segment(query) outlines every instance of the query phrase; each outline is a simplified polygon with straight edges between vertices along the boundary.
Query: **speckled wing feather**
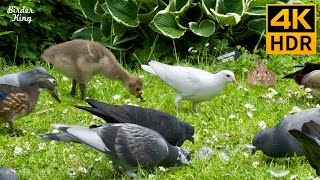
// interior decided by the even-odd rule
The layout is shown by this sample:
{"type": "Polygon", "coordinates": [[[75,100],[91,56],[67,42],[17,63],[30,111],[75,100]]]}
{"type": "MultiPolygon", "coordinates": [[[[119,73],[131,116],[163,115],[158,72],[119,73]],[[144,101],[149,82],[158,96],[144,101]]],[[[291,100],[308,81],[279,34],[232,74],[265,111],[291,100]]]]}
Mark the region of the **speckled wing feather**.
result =
{"type": "Polygon", "coordinates": [[[10,85],[0,84],[0,92],[1,96],[0,101],[0,118],[7,118],[13,114],[19,114],[19,116],[24,116],[24,115],[29,112],[23,112],[25,111],[29,108],[25,107],[29,104],[29,97],[27,93],[27,92],[22,91],[19,87],[12,86],[10,85]]]}

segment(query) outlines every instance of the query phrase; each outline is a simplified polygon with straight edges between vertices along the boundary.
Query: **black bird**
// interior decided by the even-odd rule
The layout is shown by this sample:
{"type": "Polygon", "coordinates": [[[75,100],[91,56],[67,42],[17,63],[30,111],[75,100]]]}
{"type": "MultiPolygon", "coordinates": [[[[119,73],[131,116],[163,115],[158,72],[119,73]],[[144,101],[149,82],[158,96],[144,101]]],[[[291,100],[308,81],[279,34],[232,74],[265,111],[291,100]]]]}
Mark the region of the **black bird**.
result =
{"type": "Polygon", "coordinates": [[[52,96],[60,103],[60,100],[56,86],[56,82],[55,78],[50,75],[46,73],[41,73],[34,75],[30,81],[30,84],[26,86],[20,87],[13,86],[5,84],[0,84],[0,123],[9,123],[12,133],[15,134],[15,130],[14,121],[19,118],[23,117],[29,114],[35,107],[37,103],[40,92],[38,89],[43,88],[49,91],[52,96]]]}
{"type": "Polygon", "coordinates": [[[74,106],[87,111],[93,114],[102,118],[108,123],[130,123],[135,124],[146,127],[152,129],[156,131],[160,134],[172,145],[181,146],[187,139],[194,143],[194,127],[187,123],[179,120],[175,117],[166,113],[157,110],[128,105],[123,105],[121,106],[117,105],[113,105],[105,103],[96,100],[90,99],[86,100],[91,107],[81,106],[74,106]]]}
{"type": "Polygon", "coordinates": [[[302,144],[303,150],[305,156],[309,162],[310,165],[316,170],[316,174],[320,177],[320,140],[319,142],[320,136],[320,125],[313,121],[312,121],[304,123],[302,129],[302,133],[301,131],[296,129],[290,130],[289,131],[290,134],[294,137],[302,144]]]}
{"type": "Polygon", "coordinates": [[[263,129],[255,135],[252,141],[253,146],[255,146],[252,151],[253,155],[257,150],[261,150],[266,155],[270,157],[280,158],[285,157],[292,157],[296,153],[298,157],[303,155],[303,149],[301,143],[292,136],[287,132],[292,129],[296,129],[301,130],[304,123],[308,122],[312,120],[320,124],[320,108],[314,108],[310,109],[307,109],[286,117],[281,120],[277,125],[270,128],[263,129]]]}
{"type": "Polygon", "coordinates": [[[111,123],[103,125],[94,125],[90,127],[86,127],[58,124],[54,124],[53,127],[63,132],[57,133],[44,134],[40,135],[41,139],[81,143],[103,153],[107,154],[112,161],[113,167],[118,170],[121,166],[129,176],[136,176],[135,171],[138,166],[142,167],[163,166],[167,167],[186,164],[186,165],[190,165],[190,154],[188,151],[184,150],[179,147],[170,145],[159,133],[151,129],[137,125],[128,123],[111,123]]]}
{"type": "Polygon", "coordinates": [[[17,174],[16,173],[13,169],[9,168],[7,168],[1,167],[0,170],[0,180],[18,180],[17,174]]]}

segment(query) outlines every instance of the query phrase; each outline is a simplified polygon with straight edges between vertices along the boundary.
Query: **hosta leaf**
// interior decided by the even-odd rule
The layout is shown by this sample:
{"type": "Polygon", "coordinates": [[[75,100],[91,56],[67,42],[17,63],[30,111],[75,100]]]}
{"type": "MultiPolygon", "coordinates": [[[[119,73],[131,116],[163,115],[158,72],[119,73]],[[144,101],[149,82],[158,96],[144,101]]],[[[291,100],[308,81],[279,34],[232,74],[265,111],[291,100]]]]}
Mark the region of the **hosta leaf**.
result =
{"type": "Polygon", "coordinates": [[[215,23],[211,20],[203,20],[199,25],[195,22],[189,22],[189,27],[193,33],[194,33],[200,36],[207,37],[211,36],[214,33],[215,29],[215,23]]]}
{"type": "Polygon", "coordinates": [[[220,24],[221,23],[223,25],[232,25],[232,26],[236,25],[240,22],[241,18],[237,13],[230,13],[224,14],[220,14],[216,12],[212,9],[210,9],[210,10],[216,18],[220,24]]]}
{"type": "Polygon", "coordinates": [[[248,3],[248,8],[250,8],[258,6],[265,6],[267,4],[274,4],[279,0],[250,0],[248,3]]]}
{"type": "Polygon", "coordinates": [[[126,26],[131,27],[136,27],[139,25],[138,16],[138,6],[136,1],[132,0],[106,0],[106,1],[102,6],[103,9],[111,14],[112,17],[118,22],[126,26]]]}
{"type": "Polygon", "coordinates": [[[120,37],[116,36],[113,41],[113,45],[116,45],[128,42],[129,41],[136,39],[139,35],[140,34],[133,34],[129,36],[124,36],[120,37]]]}
{"type": "Polygon", "coordinates": [[[216,8],[214,9],[217,13],[222,14],[235,13],[241,16],[242,16],[243,12],[244,13],[246,6],[245,0],[217,0],[216,4],[216,8]]]}
{"type": "Polygon", "coordinates": [[[181,28],[178,24],[173,13],[168,11],[162,10],[163,11],[159,11],[154,18],[153,22],[155,27],[164,35],[171,38],[178,38],[184,35],[184,34],[186,30],[181,28]]]}
{"type": "Polygon", "coordinates": [[[101,15],[97,14],[95,11],[96,4],[98,3],[98,0],[79,0],[79,3],[81,7],[82,11],[85,16],[86,17],[92,20],[93,21],[99,21],[100,23],[101,19],[101,15]]]}
{"type": "Polygon", "coordinates": [[[245,14],[251,15],[254,16],[265,16],[266,14],[266,7],[264,6],[259,6],[261,7],[257,7],[251,8],[246,10],[245,14]]]}
{"type": "Polygon", "coordinates": [[[108,36],[112,35],[112,26],[113,22],[112,21],[112,17],[108,14],[104,14],[103,16],[102,14],[101,29],[101,30],[103,34],[106,37],[110,37],[108,36]]]}
{"type": "Polygon", "coordinates": [[[188,21],[194,22],[198,22],[202,19],[203,15],[203,12],[200,6],[200,3],[198,3],[198,4],[188,9],[185,13],[186,14],[184,14],[188,21]]]}
{"type": "Polygon", "coordinates": [[[216,20],[215,16],[213,16],[213,15],[209,9],[211,9],[215,8],[215,1],[209,0],[201,0],[201,8],[206,15],[213,20],[216,20]]]}
{"type": "Polygon", "coordinates": [[[74,32],[71,38],[72,39],[84,39],[88,40],[97,41],[101,42],[102,38],[104,37],[100,29],[96,27],[86,27],[81,29],[80,29],[74,32]]]}
{"type": "Polygon", "coordinates": [[[256,19],[249,21],[247,26],[249,27],[247,28],[255,32],[260,35],[263,35],[265,38],[266,24],[266,19],[264,18],[259,18],[261,19],[256,19]]]}
{"type": "Polygon", "coordinates": [[[153,7],[153,10],[145,14],[138,14],[139,21],[142,23],[149,24],[152,20],[154,17],[156,13],[156,11],[158,8],[158,7],[157,5],[154,9],[153,7]]]}

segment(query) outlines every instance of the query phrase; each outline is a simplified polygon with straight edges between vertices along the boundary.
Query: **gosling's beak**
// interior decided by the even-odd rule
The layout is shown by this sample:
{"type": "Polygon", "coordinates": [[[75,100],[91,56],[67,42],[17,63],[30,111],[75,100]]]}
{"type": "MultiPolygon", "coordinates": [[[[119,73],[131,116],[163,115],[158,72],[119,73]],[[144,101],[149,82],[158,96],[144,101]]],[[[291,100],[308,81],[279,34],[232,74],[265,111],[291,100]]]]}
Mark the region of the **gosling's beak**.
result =
{"type": "Polygon", "coordinates": [[[234,79],[231,81],[235,84],[237,84],[237,83],[236,79],[234,79]]]}
{"type": "Polygon", "coordinates": [[[53,91],[49,91],[50,94],[60,103],[61,103],[61,99],[60,99],[58,91],[56,87],[55,87],[53,91]]]}
{"type": "Polygon", "coordinates": [[[257,149],[256,147],[253,147],[251,151],[251,153],[252,155],[256,153],[257,149]]]}
{"type": "Polygon", "coordinates": [[[142,95],[142,91],[139,91],[137,96],[135,96],[139,99],[140,99],[141,102],[144,102],[146,100],[144,99],[143,99],[142,95]]]}

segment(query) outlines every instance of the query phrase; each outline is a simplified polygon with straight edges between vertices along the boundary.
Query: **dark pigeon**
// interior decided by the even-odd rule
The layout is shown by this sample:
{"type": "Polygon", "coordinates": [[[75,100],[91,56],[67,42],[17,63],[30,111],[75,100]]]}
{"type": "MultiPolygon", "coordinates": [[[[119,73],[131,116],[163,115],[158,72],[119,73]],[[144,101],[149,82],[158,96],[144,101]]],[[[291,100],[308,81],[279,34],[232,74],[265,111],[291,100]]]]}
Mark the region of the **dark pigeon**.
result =
{"type": "Polygon", "coordinates": [[[302,133],[301,131],[296,129],[290,130],[289,131],[290,134],[294,137],[302,144],[303,150],[305,156],[309,162],[310,165],[315,169],[318,176],[320,176],[320,140],[319,142],[320,136],[320,125],[313,121],[312,121],[304,123],[302,129],[302,133]]]}
{"type": "Polygon", "coordinates": [[[20,87],[24,87],[30,85],[31,81],[33,76],[38,74],[43,73],[47,74],[47,70],[45,68],[41,67],[37,67],[29,71],[22,71],[14,73],[1,76],[0,77],[0,84],[5,84],[20,87]]]}
{"type": "Polygon", "coordinates": [[[170,145],[160,134],[155,131],[148,128],[133,124],[127,123],[111,123],[103,125],[94,125],[90,127],[73,126],[67,125],[55,124],[52,126],[62,131],[63,132],[39,135],[42,138],[48,140],[53,140],[69,142],[75,142],[84,144],[96,150],[108,155],[112,161],[113,167],[118,170],[121,166],[129,176],[135,176],[134,172],[138,166],[142,167],[163,166],[167,167],[184,164],[189,165],[190,155],[188,151],[184,150],[179,147],[170,145]]]}
{"type": "Polygon", "coordinates": [[[154,130],[161,134],[171,145],[181,146],[187,139],[194,143],[194,137],[193,139],[194,131],[194,127],[187,123],[179,120],[173,116],[157,110],[128,105],[123,105],[121,106],[117,105],[113,105],[105,103],[96,100],[90,99],[85,100],[91,105],[91,107],[81,106],[74,106],[87,111],[93,114],[102,118],[108,123],[130,123],[135,124],[149,128],[154,130]]]}
{"type": "Polygon", "coordinates": [[[296,71],[296,72],[286,75],[284,78],[294,79],[295,80],[297,84],[302,85],[302,81],[305,77],[305,76],[313,71],[318,70],[320,70],[320,64],[310,63],[311,62],[307,62],[302,66],[293,66],[296,67],[304,67],[301,69],[296,71]]]}
{"type": "Polygon", "coordinates": [[[1,167],[0,170],[0,180],[18,180],[18,177],[16,173],[13,169],[9,168],[5,168],[1,167]]]}
{"type": "Polygon", "coordinates": [[[287,157],[292,157],[296,152],[297,156],[303,156],[303,151],[301,143],[291,136],[288,130],[294,129],[301,130],[304,123],[308,122],[312,120],[320,124],[320,108],[314,108],[310,109],[304,110],[292,115],[286,117],[274,127],[264,129],[257,133],[254,137],[252,141],[253,146],[256,146],[251,150],[253,155],[257,150],[261,150],[266,155],[270,157],[278,158],[287,157]]]}

